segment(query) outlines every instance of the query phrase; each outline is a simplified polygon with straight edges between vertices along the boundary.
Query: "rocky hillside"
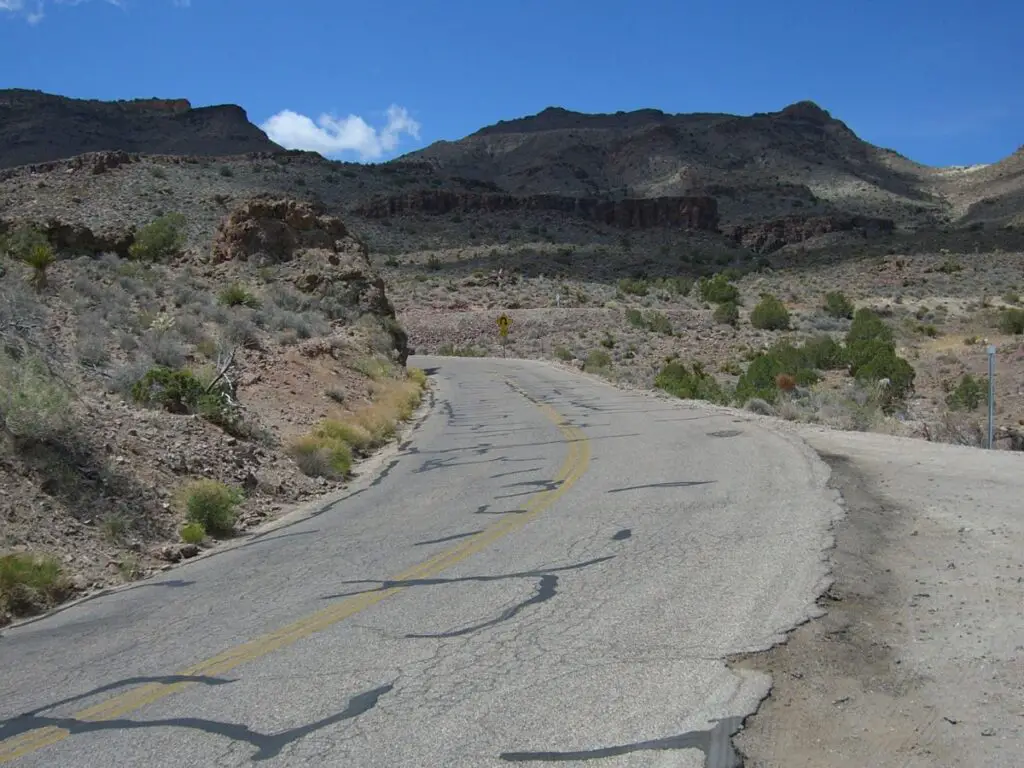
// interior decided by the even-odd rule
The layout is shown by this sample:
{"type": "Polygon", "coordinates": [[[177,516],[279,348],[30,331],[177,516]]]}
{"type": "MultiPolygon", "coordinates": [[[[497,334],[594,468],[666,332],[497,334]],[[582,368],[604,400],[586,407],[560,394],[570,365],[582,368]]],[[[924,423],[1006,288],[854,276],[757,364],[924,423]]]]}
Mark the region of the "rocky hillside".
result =
{"type": "Polygon", "coordinates": [[[0,168],[43,162],[104,150],[200,156],[283,151],[256,126],[250,123],[244,110],[234,104],[195,108],[185,99],[141,99],[113,102],[68,98],[31,90],[9,89],[0,91],[0,168]]]}
{"type": "MultiPolygon", "coordinates": [[[[211,231],[187,232],[188,200],[169,200],[169,213],[123,227],[118,197],[104,197],[107,218],[65,220],[55,205],[48,216],[0,219],[0,489],[0,624],[69,597],[138,578],[200,553],[206,545],[263,523],[296,505],[343,487],[354,462],[388,441],[419,400],[421,380],[408,377],[406,336],[364,245],[341,220],[310,201],[255,195],[228,206],[211,231]]],[[[96,178],[112,173],[102,163],[82,165],[77,172],[96,178]]]]}
{"type": "Polygon", "coordinates": [[[492,182],[513,193],[580,195],[612,194],[621,196],[712,195],[719,199],[724,222],[731,224],[798,213],[818,214],[836,211],[922,222],[941,213],[945,206],[922,182],[930,170],[899,155],[860,140],[845,124],[811,102],[800,102],[773,113],[739,116],[723,114],[667,114],[653,109],[612,115],[591,115],[550,108],[534,116],[495,124],[456,142],[438,142],[408,157],[429,161],[446,173],[492,182]]]}

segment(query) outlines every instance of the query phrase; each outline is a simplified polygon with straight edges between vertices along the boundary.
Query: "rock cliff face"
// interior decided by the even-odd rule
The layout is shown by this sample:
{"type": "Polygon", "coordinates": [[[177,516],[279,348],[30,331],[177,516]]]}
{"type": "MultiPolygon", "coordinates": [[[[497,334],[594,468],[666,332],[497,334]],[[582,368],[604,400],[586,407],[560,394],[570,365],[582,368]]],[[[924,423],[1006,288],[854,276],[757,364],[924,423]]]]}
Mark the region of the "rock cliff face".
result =
{"type": "Polygon", "coordinates": [[[771,253],[787,245],[802,242],[816,236],[837,232],[855,232],[867,236],[890,233],[894,228],[894,222],[888,219],[848,215],[830,215],[826,216],[805,217],[793,216],[755,224],[735,227],[730,231],[733,241],[759,253],[771,253]]]}
{"type": "Polygon", "coordinates": [[[242,107],[229,105],[195,108],[185,99],[144,99],[111,102],[68,98],[35,91],[12,89],[0,91],[0,168],[46,162],[90,152],[117,150],[142,153],[205,156],[284,151],[249,121],[242,107]]]}
{"type": "Polygon", "coordinates": [[[214,238],[212,251],[214,263],[242,260],[277,269],[280,279],[288,280],[301,292],[328,299],[343,309],[346,320],[353,321],[367,315],[377,318],[390,335],[397,360],[404,365],[409,353],[406,334],[397,323],[394,307],[386,296],[384,281],[369,262],[367,246],[351,234],[340,219],[326,214],[325,209],[309,202],[258,196],[242,204],[223,220],[214,238]]]}
{"type": "Polygon", "coordinates": [[[718,226],[717,201],[711,197],[696,196],[609,200],[551,195],[535,195],[521,196],[498,193],[477,193],[442,190],[421,190],[400,195],[376,198],[360,206],[356,212],[368,218],[382,218],[407,213],[446,214],[460,212],[491,212],[524,210],[558,212],[625,229],[665,227],[693,230],[716,231],[718,226]]]}

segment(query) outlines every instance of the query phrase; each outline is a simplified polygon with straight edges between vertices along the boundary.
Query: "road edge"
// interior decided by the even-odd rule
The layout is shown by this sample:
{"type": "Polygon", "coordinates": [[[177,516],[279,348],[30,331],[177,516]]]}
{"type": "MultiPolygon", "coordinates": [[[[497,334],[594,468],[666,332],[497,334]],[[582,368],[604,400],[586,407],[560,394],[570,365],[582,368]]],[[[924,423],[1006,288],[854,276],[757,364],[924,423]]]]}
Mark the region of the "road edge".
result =
{"type": "Polygon", "coordinates": [[[106,588],[59,604],[43,612],[0,626],[0,639],[5,632],[36,623],[99,598],[132,589],[162,575],[179,570],[187,566],[250,544],[280,530],[319,516],[338,504],[368,488],[385,472],[389,460],[407,447],[413,436],[434,410],[435,402],[434,387],[430,385],[428,376],[428,383],[424,388],[422,401],[409,419],[401,424],[394,439],[370,456],[353,464],[353,481],[348,486],[294,506],[291,510],[271,520],[203,550],[196,556],[173,563],[147,576],[124,584],[106,588]]]}

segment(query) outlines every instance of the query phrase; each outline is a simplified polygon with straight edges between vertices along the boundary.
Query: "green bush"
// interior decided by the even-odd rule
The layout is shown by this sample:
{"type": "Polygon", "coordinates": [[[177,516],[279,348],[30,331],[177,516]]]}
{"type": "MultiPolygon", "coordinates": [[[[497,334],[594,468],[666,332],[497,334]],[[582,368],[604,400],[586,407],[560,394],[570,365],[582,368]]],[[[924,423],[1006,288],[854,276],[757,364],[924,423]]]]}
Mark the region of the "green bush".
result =
{"type": "Polygon", "coordinates": [[[861,309],[856,312],[846,339],[846,352],[851,374],[861,382],[879,382],[885,378],[890,382],[882,391],[882,408],[889,412],[914,389],[915,373],[910,363],[896,354],[893,330],[871,310],[861,309]]]}
{"type": "Polygon", "coordinates": [[[702,400],[715,403],[724,404],[728,399],[713,375],[707,373],[699,362],[695,362],[688,368],[685,363],[678,361],[671,361],[660,370],[655,379],[655,386],[677,397],[688,399],[702,400]]]}
{"type": "Polygon", "coordinates": [[[706,302],[720,304],[730,302],[739,304],[739,288],[731,282],[728,275],[724,273],[719,273],[710,278],[702,277],[697,285],[700,298],[706,302]]]}
{"type": "Polygon", "coordinates": [[[962,411],[971,411],[975,409],[983,402],[988,402],[988,390],[987,383],[974,377],[968,373],[963,376],[954,390],[947,396],[946,401],[951,410],[962,411]]]}
{"type": "Polygon", "coordinates": [[[890,344],[894,343],[894,335],[892,330],[877,314],[863,307],[854,314],[852,323],[846,337],[846,342],[849,347],[863,341],[880,340],[890,344]]]}
{"type": "Polygon", "coordinates": [[[713,315],[714,320],[719,324],[735,326],[739,320],[739,308],[735,302],[729,301],[719,304],[715,309],[713,315]]]}
{"type": "Polygon", "coordinates": [[[819,370],[839,370],[845,368],[847,364],[847,356],[846,351],[840,343],[827,334],[822,334],[805,342],[802,348],[806,357],[807,362],[810,366],[819,370]]]}
{"type": "Polygon", "coordinates": [[[780,342],[766,351],[756,355],[737,383],[736,396],[738,402],[743,403],[756,398],[775,404],[778,396],[777,376],[784,375],[792,377],[797,385],[807,387],[819,381],[820,377],[807,350],[802,347],[796,347],[786,342],[780,342]]]}
{"type": "Polygon", "coordinates": [[[833,317],[841,319],[851,319],[854,315],[854,304],[840,291],[835,291],[826,293],[823,308],[826,313],[833,317]]]}
{"type": "Polygon", "coordinates": [[[999,319],[999,329],[1004,333],[1016,335],[1024,334],[1024,309],[1012,308],[1006,308],[1001,311],[999,319]]]}
{"type": "Polygon", "coordinates": [[[221,291],[218,298],[220,303],[226,306],[231,307],[242,306],[252,308],[258,307],[260,303],[257,297],[240,284],[236,283],[228,286],[221,291]]]}
{"type": "Polygon", "coordinates": [[[559,346],[554,349],[554,356],[558,359],[566,362],[572,360],[574,357],[573,353],[565,347],[559,346]]]}
{"type": "Polygon", "coordinates": [[[140,229],[129,249],[129,255],[134,259],[153,262],[162,261],[178,255],[186,243],[185,227],[186,219],[181,213],[171,213],[160,217],[140,229]]]}
{"type": "Polygon", "coordinates": [[[761,300],[751,312],[750,321],[753,327],[762,330],[784,330],[790,327],[790,316],[788,310],[781,300],[770,294],[764,294],[761,300]]]}
{"type": "Polygon", "coordinates": [[[206,532],[213,536],[218,537],[230,535],[234,530],[236,518],[236,508],[244,498],[239,490],[212,479],[200,479],[187,484],[179,493],[179,502],[183,507],[188,523],[199,523],[206,532]]]}
{"type": "Polygon", "coordinates": [[[49,241],[46,235],[31,225],[20,225],[5,235],[0,235],[0,255],[5,255],[17,260],[23,260],[37,246],[49,246],[49,241]]]}
{"type": "Polygon", "coordinates": [[[22,261],[32,269],[29,279],[33,286],[38,290],[44,289],[48,283],[48,269],[56,259],[54,251],[48,242],[33,244],[21,257],[22,261]]]}
{"type": "Polygon", "coordinates": [[[202,542],[206,535],[206,530],[202,523],[196,522],[190,522],[183,525],[179,532],[181,538],[183,542],[191,544],[198,544],[202,542]]]}
{"type": "Polygon", "coordinates": [[[197,407],[201,398],[206,394],[203,385],[191,371],[184,369],[172,369],[161,366],[155,366],[146,372],[143,377],[131,387],[131,396],[136,402],[147,405],[157,405],[172,413],[190,413],[197,407]]]}
{"type": "Polygon", "coordinates": [[[628,324],[633,327],[642,329],[646,327],[641,310],[631,308],[626,310],[625,317],[628,324]]]}

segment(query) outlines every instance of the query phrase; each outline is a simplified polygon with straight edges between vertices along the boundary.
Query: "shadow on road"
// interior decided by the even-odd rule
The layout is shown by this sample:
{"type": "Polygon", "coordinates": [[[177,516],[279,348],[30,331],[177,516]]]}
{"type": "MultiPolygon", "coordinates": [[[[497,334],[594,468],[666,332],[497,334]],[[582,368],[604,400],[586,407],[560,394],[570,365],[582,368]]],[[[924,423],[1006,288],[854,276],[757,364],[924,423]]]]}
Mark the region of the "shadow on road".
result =
{"type": "Polygon", "coordinates": [[[641,484],[606,490],[606,493],[620,493],[635,490],[663,488],[681,488],[711,484],[718,481],[669,481],[665,482],[641,484]]]}
{"type": "Polygon", "coordinates": [[[379,699],[393,689],[393,685],[387,684],[351,697],[346,708],[342,711],[306,725],[270,734],[255,731],[246,725],[192,717],[168,718],[140,721],[119,718],[94,721],[40,714],[47,710],[116,689],[151,683],[170,685],[182,683],[190,683],[214,686],[228,684],[235,681],[212,677],[171,675],[171,676],[130,678],[95,689],[84,694],[59,701],[0,723],[0,741],[39,729],[50,727],[64,729],[72,735],[97,732],[175,727],[192,729],[252,745],[257,751],[250,759],[255,762],[277,757],[285,747],[318,730],[363,714],[375,707],[379,699]]]}

